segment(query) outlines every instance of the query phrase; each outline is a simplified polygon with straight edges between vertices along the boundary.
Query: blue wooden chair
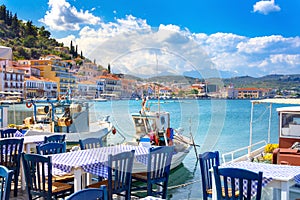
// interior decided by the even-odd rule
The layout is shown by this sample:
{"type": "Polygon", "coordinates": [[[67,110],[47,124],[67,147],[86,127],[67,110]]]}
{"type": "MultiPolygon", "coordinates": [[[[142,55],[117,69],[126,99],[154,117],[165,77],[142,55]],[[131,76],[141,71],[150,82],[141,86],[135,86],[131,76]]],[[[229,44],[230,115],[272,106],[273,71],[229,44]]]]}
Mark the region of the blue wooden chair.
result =
{"type": "MultiPolygon", "coordinates": [[[[103,147],[102,139],[100,138],[88,138],[81,140],[81,139],[79,140],[80,148],[81,150],[90,149],[94,148],[103,147]]],[[[94,178],[98,180],[96,181],[101,181],[102,179],[102,177],[98,176],[98,178],[94,178]]]]}
{"type": "MultiPolygon", "coordinates": [[[[51,142],[50,143],[46,143],[38,146],[36,146],[37,154],[44,155],[48,155],[61,153],[65,153],[66,151],[66,142],[61,143],[51,142]]],[[[68,174],[61,176],[57,176],[53,177],[54,182],[55,181],[68,183],[74,181],[74,175],[70,174],[68,174]]]]}
{"type": "Polygon", "coordinates": [[[0,164],[0,193],[1,191],[0,199],[3,200],[9,200],[11,187],[12,177],[14,172],[11,170],[10,170],[4,166],[1,166],[0,164]]]}
{"type": "Polygon", "coordinates": [[[80,147],[82,150],[86,149],[90,149],[94,148],[103,147],[103,143],[101,138],[85,138],[87,139],[79,140],[80,147]]]}
{"type": "Polygon", "coordinates": [[[65,142],[65,139],[66,135],[64,134],[54,134],[56,135],[45,136],[44,141],[44,143],[54,142],[59,143],[65,142]]]}
{"type": "MultiPolygon", "coordinates": [[[[6,138],[15,137],[15,133],[19,130],[14,128],[9,128],[7,129],[1,130],[1,138],[6,138]]],[[[21,133],[21,130],[20,131],[21,133]]]]}
{"type": "Polygon", "coordinates": [[[206,152],[202,154],[199,154],[199,160],[201,175],[202,184],[203,196],[203,200],[207,200],[207,199],[212,197],[212,175],[210,169],[212,169],[213,166],[218,166],[220,165],[219,156],[219,152],[217,151],[213,152],[206,152]]]}
{"type": "Polygon", "coordinates": [[[99,187],[101,188],[90,188],[81,190],[71,195],[67,200],[87,200],[85,199],[94,200],[106,200],[108,199],[107,188],[105,185],[103,185],[99,187]]]}
{"type": "Polygon", "coordinates": [[[45,199],[50,200],[59,198],[63,198],[70,195],[74,192],[73,186],[65,183],[57,182],[52,182],[52,168],[51,157],[35,154],[28,154],[22,153],[22,158],[24,171],[25,175],[27,191],[28,192],[29,200],[33,200],[33,196],[38,198],[42,197],[45,199]]]}
{"type": "Polygon", "coordinates": [[[106,185],[108,189],[108,200],[112,200],[113,193],[114,194],[118,194],[116,195],[124,196],[126,200],[130,200],[132,171],[134,158],[134,150],[133,150],[129,152],[124,152],[114,155],[109,155],[108,158],[108,164],[107,168],[108,172],[108,178],[105,180],[87,186],[87,188],[98,188],[102,185],[106,185]]]}
{"type": "MultiPolygon", "coordinates": [[[[166,199],[167,197],[168,182],[169,178],[171,162],[174,151],[174,146],[159,146],[161,147],[151,148],[149,150],[147,165],[147,172],[141,173],[133,173],[132,176],[133,180],[136,180],[143,183],[146,183],[146,186],[141,185],[138,183],[132,183],[132,191],[136,191],[147,190],[147,196],[155,196],[160,195],[162,199],[166,199]],[[162,190],[153,190],[155,185],[162,188],[162,190]]],[[[134,195],[138,196],[137,194],[134,195]]]]}
{"type": "Polygon", "coordinates": [[[262,186],[262,172],[257,173],[243,169],[235,168],[220,168],[217,166],[213,167],[214,172],[216,188],[217,192],[217,200],[225,199],[238,200],[236,199],[250,200],[254,198],[254,196],[256,200],[261,200],[262,186]],[[252,187],[252,183],[257,185],[256,192],[255,196],[252,195],[253,188],[252,187]],[[244,188],[248,188],[245,193],[244,188]]]}
{"type": "Polygon", "coordinates": [[[48,155],[62,153],[66,152],[66,142],[59,143],[53,142],[49,143],[46,143],[36,146],[37,154],[44,155],[48,155]]]}
{"type": "Polygon", "coordinates": [[[21,153],[23,150],[23,144],[24,138],[14,138],[10,139],[6,139],[0,140],[0,165],[6,166],[9,170],[13,170],[14,194],[14,196],[17,196],[18,190],[18,184],[20,171],[21,153]]]}

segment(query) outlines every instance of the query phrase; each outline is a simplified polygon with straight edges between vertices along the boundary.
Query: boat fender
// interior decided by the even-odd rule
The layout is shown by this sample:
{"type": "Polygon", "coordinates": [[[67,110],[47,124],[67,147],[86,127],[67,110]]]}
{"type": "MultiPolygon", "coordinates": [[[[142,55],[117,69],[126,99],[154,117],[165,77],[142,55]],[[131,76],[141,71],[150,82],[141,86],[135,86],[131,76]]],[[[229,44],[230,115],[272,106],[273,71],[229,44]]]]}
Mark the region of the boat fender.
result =
{"type": "Polygon", "coordinates": [[[167,128],[167,136],[169,145],[172,146],[173,144],[174,135],[174,131],[173,128],[167,128]]]}
{"type": "Polygon", "coordinates": [[[112,133],[115,135],[117,131],[115,127],[112,128],[112,133]]]}
{"type": "Polygon", "coordinates": [[[73,122],[72,119],[73,118],[67,117],[65,120],[66,127],[67,126],[71,126],[73,122]]]}
{"type": "Polygon", "coordinates": [[[31,108],[32,107],[32,103],[28,102],[26,102],[26,106],[27,108],[31,108]]]}
{"type": "Polygon", "coordinates": [[[72,122],[72,118],[68,117],[62,117],[58,119],[58,126],[71,126],[72,122]]]}

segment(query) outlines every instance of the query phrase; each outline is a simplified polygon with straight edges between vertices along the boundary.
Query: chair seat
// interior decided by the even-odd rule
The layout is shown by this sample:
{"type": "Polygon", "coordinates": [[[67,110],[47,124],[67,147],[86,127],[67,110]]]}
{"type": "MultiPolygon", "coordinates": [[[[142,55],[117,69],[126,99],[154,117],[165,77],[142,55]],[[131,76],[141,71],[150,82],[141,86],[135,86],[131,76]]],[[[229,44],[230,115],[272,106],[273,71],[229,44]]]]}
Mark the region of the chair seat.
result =
{"type": "MultiPolygon", "coordinates": [[[[207,194],[212,195],[213,192],[212,189],[208,189],[206,190],[207,194]]],[[[225,197],[225,190],[226,189],[222,188],[222,196],[225,197]]],[[[239,195],[239,191],[236,191],[235,193],[235,197],[238,197],[239,195]]],[[[231,190],[229,187],[229,195],[231,198],[231,190]]]]}
{"type": "Polygon", "coordinates": [[[52,179],[53,181],[62,182],[70,182],[74,181],[74,175],[72,174],[67,174],[65,175],[60,176],[54,175],[52,175],[52,179]]]}
{"type": "Polygon", "coordinates": [[[144,180],[147,180],[147,173],[146,172],[143,172],[139,173],[134,173],[132,174],[132,178],[144,180]]]}
{"type": "MultiPolygon", "coordinates": [[[[64,183],[58,182],[53,182],[52,185],[52,193],[55,194],[59,193],[64,192],[67,190],[71,190],[73,187],[72,185],[64,183]]],[[[47,186],[46,188],[48,188],[47,186]]]]}

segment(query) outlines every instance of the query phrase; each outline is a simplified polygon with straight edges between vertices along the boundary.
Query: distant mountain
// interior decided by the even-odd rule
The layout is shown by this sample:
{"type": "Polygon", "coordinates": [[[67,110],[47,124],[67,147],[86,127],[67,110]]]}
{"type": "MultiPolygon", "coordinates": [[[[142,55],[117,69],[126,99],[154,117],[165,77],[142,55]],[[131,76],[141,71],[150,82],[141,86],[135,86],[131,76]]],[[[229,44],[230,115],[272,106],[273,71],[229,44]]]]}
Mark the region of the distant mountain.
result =
{"type": "MultiPolygon", "coordinates": [[[[232,72],[228,71],[224,71],[218,70],[219,75],[214,74],[214,76],[209,78],[230,78],[236,76],[236,74],[232,72]]],[[[203,78],[200,72],[195,70],[191,71],[187,71],[182,74],[185,76],[201,79],[203,78]]]]}
{"type": "Polygon", "coordinates": [[[271,74],[273,75],[269,75],[261,77],[256,78],[248,76],[237,77],[231,78],[223,79],[224,84],[226,85],[233,84],[235,87],[240,88],[254,87],[261,88],[268,88],[287,89],[291,89],[300,90],[300,74],[290,75],[285,75],[271,74]]]}
{"type": "Polygon", "coordinates": [[[186,76],[176,76],[172,75],[168,76],[159,76],[148,78],[142,78],[125,75],[126,78],[131,78],[136,80],[148,82],[167,83],[187,83],[192,84],[197,82],[195,81],[206,81],[211,84],[217,84],[223,86],[234,85],[235,88],[248,88],[253,87],[258,88],[279,89],[283,89],[281,90],[287,89],[300,90],[300,74],[292,75],[281,75],[274,74],[261,77],[257,77],[257,78],[249,76],[244,76],[228,78],[212,78],[204,79],[186,76]]]}

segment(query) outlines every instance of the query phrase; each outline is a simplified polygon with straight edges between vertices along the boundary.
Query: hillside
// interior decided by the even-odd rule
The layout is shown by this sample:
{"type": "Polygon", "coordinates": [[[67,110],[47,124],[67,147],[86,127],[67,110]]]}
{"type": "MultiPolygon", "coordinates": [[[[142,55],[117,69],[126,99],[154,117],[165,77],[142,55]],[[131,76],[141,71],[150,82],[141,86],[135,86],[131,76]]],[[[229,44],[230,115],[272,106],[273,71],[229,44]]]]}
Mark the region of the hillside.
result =
{"type": "Polygon", "coordinates": [[[0,5],[0,45],[5,46],[11,47],[13,50],[13,60],[26,59],[38,59],[40,56],[52,54],[62,57],[64,59],[69,59],[71,58],[70,54],[54,51],[54,47],[62,47],[63,45],[62,43],[58,43],[55,39],[51,38],[51,33],[44,28],[46,27],[38,27],[32,24],[32,21],[23,22],[23,21],[18,19],[17,14],[13,15],[11,11],[7,10],[5,5],[0,5]]]}
{"type": "Polygon", "coordinates": [[[248,87],[267,88],[288,89],[300,90],[300,77],[299,73],[294,75],[269,75],[257,78],[252,77],[248,76],[238,77],[223,79],[223,81],[225,85],[234,84],[235,87],[244,88],[248,87]]]}
{"type": "MultiPolygon", "coordinates": [[[[269,75],[257,78],[248,76],[235,77],[231,78],[220,79],[214,78],[204,80],[210,84],[217,84],[221,86],[227,86],[233,84],[235,88],[247,88],[251,87],[262,88],[270,88],[283,90],[287,89],[291,89],[295,90],[300,91],[300,74],[293,75],[269,75]]],[[[165,82],[172,83],[188,83],[192,84],[196,82],[196,78],[184,76],[158,76],[147,79],[139,79],[145,81],[152,82],[167,83],[165,82]]],[[[200,79],[199,81],[205,81],[200,79]]]]}

